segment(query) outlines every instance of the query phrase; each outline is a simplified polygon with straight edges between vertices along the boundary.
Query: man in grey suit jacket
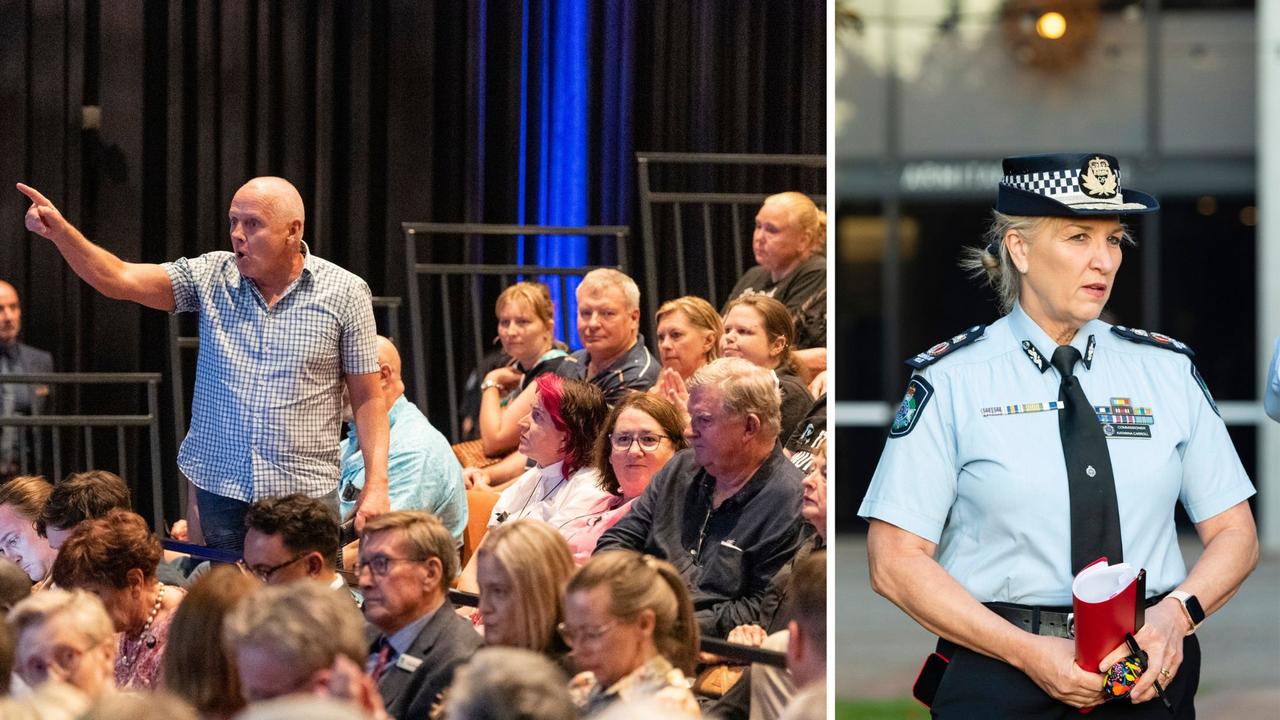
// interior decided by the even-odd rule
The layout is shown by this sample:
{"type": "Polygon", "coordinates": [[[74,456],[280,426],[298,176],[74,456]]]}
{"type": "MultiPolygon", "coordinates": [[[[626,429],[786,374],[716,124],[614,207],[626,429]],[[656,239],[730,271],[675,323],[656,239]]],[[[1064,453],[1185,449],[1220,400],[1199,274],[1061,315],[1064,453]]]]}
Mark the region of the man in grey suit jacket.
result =
{"type": "Polygon", "coordinates": [[[458,573],[459,560],[453,538],[438,518],[424,511],[398,511],[377,516],[366,523],[361,540],[356,573],[364,599],[363,611],[367,621],[378,631],[365,667],[377,685],[388,714],[400,720],[426,717],[442,691],[450,685],[455,668],[467,661],[484,642],[469,622],[459,617],[447,597],[447,588],[458,573]]]}
{"type": "MultiPolygon", "coordinates": [[[[50,353],[19,342],[18,338],[21,328],[21,307],[16,288],[0,279],[0,375],[14,373],[43,373],[54,372],[50,353]]],[[[22,384],[0,384],[0,416],[39,414],[48,393],[47,387],[22,384]]],[[[0,426],[0,480],[8,477],[21,470],[22,434],[21,428],[0,426]]]]}

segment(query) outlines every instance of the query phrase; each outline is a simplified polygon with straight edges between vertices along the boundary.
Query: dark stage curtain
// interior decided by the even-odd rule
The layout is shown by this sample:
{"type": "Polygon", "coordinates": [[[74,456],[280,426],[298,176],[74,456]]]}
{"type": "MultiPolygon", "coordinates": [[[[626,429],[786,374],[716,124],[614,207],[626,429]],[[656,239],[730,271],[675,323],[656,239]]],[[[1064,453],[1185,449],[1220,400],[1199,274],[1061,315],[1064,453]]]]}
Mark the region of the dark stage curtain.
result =
{"type": "MultiPolygon", "coordinates": [[[[16,285],[24,300],[27,342],[52,350],[61,370],[168,372],[165,316],[102,298],[72,275],[51,245],[23,230],[21,218],[27,204],[11,185],[21,179],[44,191],[91,239],[130,260],[155,262],[227,247],[226,208],[234,191],[252,175],[280,174],[297,184],[307,204],[306,238],[313,252],[364,276],[376,295],[403,296],[405,284],[401,221],[627,224],[638,239],[635,150],[822,154],[825,150],[825,2],[760,0],[660,1],[515,0],[344,2],[333,0],[112,0],[0,0],[0,129],[6,148],[0,159],[0,276],[16,285]]],[[[62,410],[114,411],[128,398],[89,391],[61,394],[62,410]]],[[[427,304],[428,355],[441,331],[434,318],[466,309],[427,304]]],[[[420,260],[459,261],[482,250],[461,242],[420,260]]],[[[441,387],[431,386],[429,414],[438,427],[447,427],[441,387]]],[[[585,261],[616,262],[608,249],[585,261]]],[[[402,311],[400,328],[387,330],[405,339],[408,325],[402,311]]],[[[165,431],[164,458],[177,454],[165,431]]],[[[492,319],[492,298],[484,298],[483,317],[492,319]]],[[[635,242],[630,267],[642,267],[635,242]]],[[[402,346],[407,368],[416,349],[402,346]]]]}

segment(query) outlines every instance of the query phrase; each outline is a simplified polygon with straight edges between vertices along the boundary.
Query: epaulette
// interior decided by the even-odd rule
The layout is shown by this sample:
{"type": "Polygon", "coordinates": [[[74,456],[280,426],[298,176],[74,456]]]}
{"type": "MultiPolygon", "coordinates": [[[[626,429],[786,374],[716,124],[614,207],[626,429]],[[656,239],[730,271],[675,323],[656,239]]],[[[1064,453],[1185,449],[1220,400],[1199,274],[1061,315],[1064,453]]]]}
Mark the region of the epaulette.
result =
{"type": "Polygon", "coordinates": [[[1136,343],[1149,345],[1179,352],[1194,358],[1194,352],[1187,344],[1163,334],[1130,327],[1115,325],[1110,328],[1112,333],[1120,337],[1136,343]]]}
{"type": "Polygon", "coordinates": [[[971,327],[959,334],[936,344],[924,352],[918,354],[906,360],[905,364],[918,370],[926,368],[944,356],[981,338],[987,326],[979,324],[971,327]]]}

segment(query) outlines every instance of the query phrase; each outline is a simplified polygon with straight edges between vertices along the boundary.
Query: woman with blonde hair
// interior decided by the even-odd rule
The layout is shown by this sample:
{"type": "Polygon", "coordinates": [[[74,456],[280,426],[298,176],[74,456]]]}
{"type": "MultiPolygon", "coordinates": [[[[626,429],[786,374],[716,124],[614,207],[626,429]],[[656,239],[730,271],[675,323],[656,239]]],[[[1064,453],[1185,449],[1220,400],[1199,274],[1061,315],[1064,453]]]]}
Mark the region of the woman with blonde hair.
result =
{"type": "Polygon", "coordinates": [[[667,562],[629,550],[611,550],[595,555],[570,581],[566,595],[567,621],[560,626],[562,634],[582,672],[572,680],[570,689],[585,718],[593,717],[616,705],[655,700],[676,717],[700,718],[700,711],[686,678],[695,668],[698,643],[698,630],[688,589],[677,570],[667,562]]]}
{"type": "Polygon", "coordinates": [[[477,576],[479,588],[479,616],[483,625],[486,644],[523,648],[545,654],[563,666],[567,663],[568,649],[555,629],[564,619],[564,591],[575,568],[566,540],[551,525],[536,519],[519,519],[499,526],[487,534],[477,551],[477,576]]]}
{"type": "Polygon", "coordinates": [[[223,620],[240,599],[251,594],[262,585],[254,578],[230,566],[218,566],[202,577],[191,587],[188,595],[176,612],[169,631],[169,640],[162,661],[164,686],[193,705],[203,719],[230,718],[244,707],[234,660],[221,649],[223,620]]]}
{"type": "Polygon", "coordinates": [[[512,363],[488,372],[480,386],[481,400],[479,416],[479,428],[485,453],[490,456],[498,456],[514,449],[519,439],[519,421],[530,411],[534,396],[532,381],[543,372],[555,372],[569,355],[555,344],[555,309],[547,286],[539,282],[525,281],[513,284],[501,293],[496,302],[495,310],[498,320],[498,337],[505,353],[511,356],[512,363]]]}
{"type": "Polygon", "coordinates": [[[719,346],[724,327],[720,316],[706,300],[695,296],[684,296],[664,303],[655,314],[656,333],[659,353],[663,367],[658,382],[648,391],[669,400],[684,416],[687,407],[688,393],[685,382],[696,370],[720,356],[719,346]]]}
{"type": "MultiPolygon", "coordinates": [[[[767,197],[756,215],[752,246],[757,265],[744,273],[728,296],[731,301],[747,295],[760,294],[775,298],[784,304],[795,323],[798,348],[825,348],[826,260],[824,255],[827,217],[808,196],[798,192],[784,192],[767,197]]],[[[805,357],[805,364],[811,367],[809,359],[805,357]]]]}

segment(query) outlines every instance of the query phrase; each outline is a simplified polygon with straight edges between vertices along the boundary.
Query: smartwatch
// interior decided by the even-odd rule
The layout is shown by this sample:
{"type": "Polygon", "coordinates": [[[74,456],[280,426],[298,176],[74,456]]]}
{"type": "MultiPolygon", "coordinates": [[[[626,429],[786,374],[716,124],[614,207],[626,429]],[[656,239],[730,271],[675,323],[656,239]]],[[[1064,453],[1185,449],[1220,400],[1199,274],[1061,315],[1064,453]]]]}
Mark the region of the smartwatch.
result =
{"type": "Polygon", "coordinates": [[[1178,601],[1183,610],[1184,614],[1190,625],[1190,630],[1185,634],[1190,635],[1195,633],[1198,627],[1205,619],[1205,614],[1201,605],[1196,596],[1181,590],[1174,590],[1167,595],[1178,601]]]}

